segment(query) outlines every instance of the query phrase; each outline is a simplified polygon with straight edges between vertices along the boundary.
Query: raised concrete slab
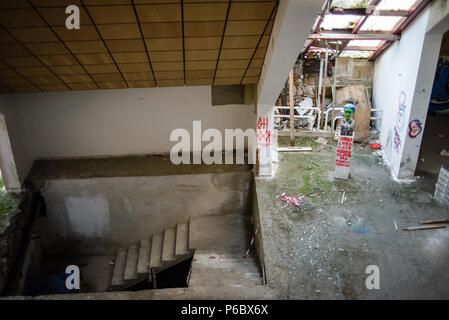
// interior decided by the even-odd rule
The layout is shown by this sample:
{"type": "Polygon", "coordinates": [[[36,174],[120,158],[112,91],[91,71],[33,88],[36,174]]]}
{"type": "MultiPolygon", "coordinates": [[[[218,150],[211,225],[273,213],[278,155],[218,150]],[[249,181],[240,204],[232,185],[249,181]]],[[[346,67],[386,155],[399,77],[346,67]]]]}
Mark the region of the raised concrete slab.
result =
{"type": "Polygon", "coordinates": [[[114,267],[111,284],[113,286],[120,286],[125,284],[124,277],[124,275],[126,263],[127,250],[124,248],[120,248],[117,252],[114,267]]]}
{"type": "Polygon", "coordinates": [[[189,239],[189,226],[188,222],[182,222],[184,223],[179,223],[177,224],[176,235],[176,245],[175,254],[178,255],[182,255],[189,254],[190,252],[188,245],[189,239]]]}
{"type": "Polygon", "coordinates": [[[128,252],[127,254],[125,270],[124,275],[124,279],[125,281],[129,280],[133,280],[138,278],[137,273],[137,267],[139,254],[138,251],[138,244],[131,244],[128,248],[128,252]]]}
{"type": "Polygon", "coordinates": [[[176,229],[177,228],[173,227],[172,228],[168,228],[165,230],[163,244],[162,259],[163,263],[165,261],[175,261],[176,259],[175,253],[176,239],[176,229]]]}
{"type": "Polygon", "coordinates": [[[262,277],[258,269],[257,263],[254,258],[244,259],[239,255],[222,255],[212,252],[204,251],[200,250],[195,253],[192,265],[191,274],[189,282],[189,287],[238,287],[245,288],[251,286],[263,285],[262,277]]]}
{"type": "Polygon", "coordinates": [[[237,287],[211,288],[177,288],[153,290],[135,291],[124,291],[100,293],[68,294],[52,295],[33,297],[8,297],[12,300],[16,299],[19,300],[29,299],[38,300],[271,300],[280,299],[277,291],[267,286],[251,286],[244,289],[237,287]]]}
{"type": "Polygon", "coordinates": [[[149,270],[150,260],[151,245],[151,241],[150,239],[140,240],[139,256],[138,260],[137,271],[138,275],[144,275],[148,274],[149,270]]]}
{"type": "Polygon", "coordinates": [[[153,235],[152,242],[151,250],[150,263],[150,267],[153,268],[157,268],[162,267],[162,256],[163,238],[163,234],[162,233],[153,235]]]}
{"type": "Polygon", "coordinates": [[[219,253],[238,253],[243,255],[249,245],[250,233],[248,229],[245,217],[239,214],[232,215],[196,217],[192,217],[190,221],[189,240],[189,249],[207,250],[219,253]]]}

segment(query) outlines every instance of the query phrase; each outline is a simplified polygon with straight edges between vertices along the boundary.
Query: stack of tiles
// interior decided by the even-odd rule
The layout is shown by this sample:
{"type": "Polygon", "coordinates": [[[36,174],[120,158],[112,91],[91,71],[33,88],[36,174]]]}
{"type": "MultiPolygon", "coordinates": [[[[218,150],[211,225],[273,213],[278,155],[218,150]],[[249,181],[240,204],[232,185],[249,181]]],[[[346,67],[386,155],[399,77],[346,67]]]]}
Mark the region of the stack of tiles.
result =
{"type": "Polygon", "coordinates": [[[441,204],[443,206],[449,209],[449,165],[444,165],[446,166],[442,166],[440,172],[434,195],[435,200],[441,204]]]}

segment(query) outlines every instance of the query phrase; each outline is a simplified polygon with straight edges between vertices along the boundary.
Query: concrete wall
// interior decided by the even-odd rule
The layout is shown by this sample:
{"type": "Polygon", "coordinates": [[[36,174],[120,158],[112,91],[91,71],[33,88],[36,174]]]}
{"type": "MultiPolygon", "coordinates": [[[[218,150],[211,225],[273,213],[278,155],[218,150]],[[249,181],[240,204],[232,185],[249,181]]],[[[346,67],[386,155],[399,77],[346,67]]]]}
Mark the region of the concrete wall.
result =
{"type": "Polygon", "coordinates": [[[14,160],[19,181],[23,181],[28,171],[31,166],[30,158],[31,156],[27,147],[26,139],[23,131],[22,130],[22,123],[20,120],[20,110],[11,105],[4,100],[7,100],[5,95],[0,95],[0,113],[4,116],[7,130],[14,160]]]}
{"type": "Polygon", "coordinates": [[[184,128],[192,132],[192,120],[202,120],[203,129],[216,128],[220,130],[240,128],[245,130],[254,126],[256,117],[252,106],[242,105],[211,106],[211,88],[206,85],[196,87],[182,87],[62,92],[45,93],[11,94],[1,96],[2,105],[0,112],[4,113],[9,129],[11,126],[12,143],[20,178],[23,181],[32,164],[33,160],[39,158],[92,156],[113,156],[131,154],[162,153],[169,152],[172,145],[169,140],[170,132],[176,128],[184,128]]]}
{"type": "Polygon", "coordinates": [[[72,179],[51,180],[43,194],[46,201],[48,216],[39,220],[41,237],[44,253],[48,255],[57,254],[71,255],[82,254],[96,254],[111,253],[120,246],[124,246],[163,231],[167,227],[175,226],[177,222],[187,221],[189,217],[207,215],[242,214],[249,213],[250,199],[249,195],[252,175],[250,171],[241,171],[216,174],[199,174],[185,175],[72,179]]]}
{"type": "Polygon", "coordinates": [[[390,164],[393,176],[397,178],[413,178],[422,133],[417,137],[411,138],[409,134],[409,123],[416,118],[424,125],[428,105],[441,41],[441,36],[434,37],[426,34],[429,18],[430,9],[428,7],[403,33],[400,41],[395,42],[388,50],[375,61],[373,91],[373,100],[374,108],[383,109],[381,125],[381,141],[387,160],[390,164]],[[409,148],[417,155],[412,159],[409,148]],[[421,109],[419,117],[416,113],[417,109],[421,109]]]}

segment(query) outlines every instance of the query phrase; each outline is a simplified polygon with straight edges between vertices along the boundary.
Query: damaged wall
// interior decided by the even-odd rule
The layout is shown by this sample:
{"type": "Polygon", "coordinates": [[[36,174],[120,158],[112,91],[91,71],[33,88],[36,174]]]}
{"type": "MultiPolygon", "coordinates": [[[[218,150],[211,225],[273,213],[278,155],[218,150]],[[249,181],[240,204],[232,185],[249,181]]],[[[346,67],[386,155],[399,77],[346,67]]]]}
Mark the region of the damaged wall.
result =
{"type": "Polygon", "coordinates": [[[192,120],[202,120],[202,130],[209,128],[217,128],[223,133],[225,129],[241,128],[243,130],[254,127],[256,119],[253,105],[241,105],[211,106],[211,86],[198,86],[196,87],[180,87],[64,92],[17,94],[10,94],[1,96],[4,103],[0,111],[3,110],[9,127],[11,128],[12,143],[21,180],[23,181],[34,160],[38,158],[92,156],[112,156],[132,154],[167,153],[175,143],[169,141],[171,130],[182,127],[192,133],[192,120]]]}

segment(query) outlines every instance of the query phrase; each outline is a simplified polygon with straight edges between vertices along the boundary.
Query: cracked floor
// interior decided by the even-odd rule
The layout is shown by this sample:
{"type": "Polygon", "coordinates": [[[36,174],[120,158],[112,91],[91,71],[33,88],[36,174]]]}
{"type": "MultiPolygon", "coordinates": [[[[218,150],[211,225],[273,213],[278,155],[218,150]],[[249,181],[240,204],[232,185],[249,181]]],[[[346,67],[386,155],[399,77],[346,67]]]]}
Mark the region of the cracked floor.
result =
{"type": "Polygon", "coordinates": [[[329,147],[321,152],[301,153],[280,153],[276,177],[271,180],[256,180],[259,213],[262,224],[261,234],[265,257],[265,270],[268,284],[278,289],[282,299],[449,299],[449,275],[446,270],[449,263],[449,228],[418,231],[402,231],[402,227],[419,225],[422,220],[449,218],[449,212],[437,204],[432,198],[437,177],[433,175],[419,177],[413,184],[400,184],[392,180],[381,158],[368,149],[356,151],[353,156],[349,181],[333,180],[332,176],[335,158],[335,147],[329,147]],[[307,198],[305,205],[299,209],[293,206],[272,216],[272,212],[285,204],[275,197],[285,192],[289,196],[322,192],[320,196],[307,198]],[[368,276],[365,269],[370,265],[378,265],[380,273],[380,290],[367,290],[365,283],[368,276]],[[395,231],[394,220],[400,229],[395,231]],[[341,203],[344,189],[345,201],[341,203]]]}

